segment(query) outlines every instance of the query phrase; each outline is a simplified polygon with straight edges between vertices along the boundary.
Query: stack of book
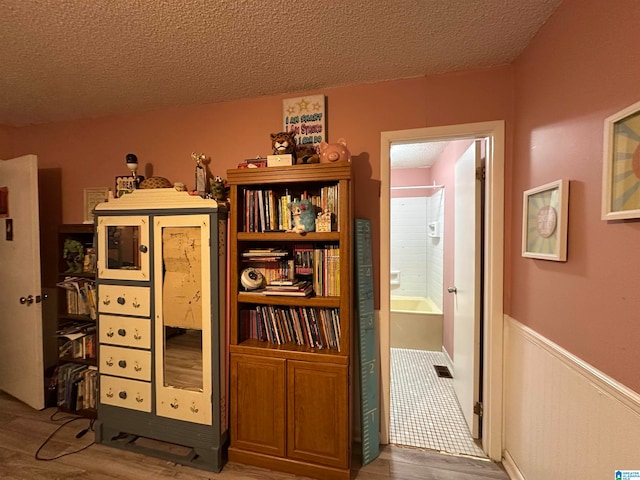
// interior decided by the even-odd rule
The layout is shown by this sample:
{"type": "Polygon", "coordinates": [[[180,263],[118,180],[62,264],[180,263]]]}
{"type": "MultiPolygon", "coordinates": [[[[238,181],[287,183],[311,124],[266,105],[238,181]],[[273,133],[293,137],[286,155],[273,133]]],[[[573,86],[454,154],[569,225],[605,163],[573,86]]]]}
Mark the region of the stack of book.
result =
{"type": "Polygon", "coordinates": [[[264,290],[265,295],[295,296],[302,297],[308,297],[312,295],[313,291],[313,286],[310,281],[298,280],[282,280],[273,282],[267,285],[264,290]]]}

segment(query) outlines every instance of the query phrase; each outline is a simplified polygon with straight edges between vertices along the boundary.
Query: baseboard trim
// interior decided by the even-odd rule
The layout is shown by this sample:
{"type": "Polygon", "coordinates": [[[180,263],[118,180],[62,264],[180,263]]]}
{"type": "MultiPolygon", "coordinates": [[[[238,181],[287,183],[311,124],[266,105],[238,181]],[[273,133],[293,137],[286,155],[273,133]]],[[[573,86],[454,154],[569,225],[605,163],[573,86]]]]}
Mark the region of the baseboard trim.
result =
{"type": "Polygon", "coordinates": [[[596,387],[617,400],[640,415],[640,395],[627,387],[608,376],[591,365],[577,357],[535,331],[505,314],[507,322],[507,328],[554,356],[570,369],[584,377],[596,387]]]}
{"type": "Polygon", "coordinates": [[[505,450],[503,453],[503,458],[502,463],[508,475],[511,480],[526,480],[517,467],[511,456],[508,451],[505,450]]]}
{"type": "Polygon", "coordinates": [[[448,352],[444,346],[442,346],[442,353],[444,354],[446,363],[448,368],[452,375],[454,375],[454,371],[453,362],[448,352]]]}

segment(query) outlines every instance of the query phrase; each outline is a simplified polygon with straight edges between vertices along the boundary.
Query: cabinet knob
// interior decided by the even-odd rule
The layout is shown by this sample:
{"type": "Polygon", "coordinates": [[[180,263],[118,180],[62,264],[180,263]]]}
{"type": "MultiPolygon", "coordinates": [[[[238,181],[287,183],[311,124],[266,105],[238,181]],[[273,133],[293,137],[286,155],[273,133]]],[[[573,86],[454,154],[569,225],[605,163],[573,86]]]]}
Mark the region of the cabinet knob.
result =
{"type": "Polygon", "coordinates": [[[118,304],[123,305],[125,304],[125,298],[123,297],[118,297],[117,302],[118,304]]]}
{"type": "Polygon", "coordinates": [[[120,328],[119,330],[118,328],[118,334],[123,337],[126,336],[126,330],[124,328],[120,328]]]}
{"type": "Polygon", "coordinates": [[[140,245],[139,250],[142,253],[147,253],[148,249],[149,248],[145,245],[140,245]]]}
{"type": "Polygon", "coordinates": [[[118,395],[121,399],[125,399],[127,398],[127,394],[126,391],[120,391],[118,395]]]}
{"type": "Polygon", "coordinates": [[[126,368],[127,364],[125,360],[120,360],[118,363],[119,367],[124,368],[126,368]]]}

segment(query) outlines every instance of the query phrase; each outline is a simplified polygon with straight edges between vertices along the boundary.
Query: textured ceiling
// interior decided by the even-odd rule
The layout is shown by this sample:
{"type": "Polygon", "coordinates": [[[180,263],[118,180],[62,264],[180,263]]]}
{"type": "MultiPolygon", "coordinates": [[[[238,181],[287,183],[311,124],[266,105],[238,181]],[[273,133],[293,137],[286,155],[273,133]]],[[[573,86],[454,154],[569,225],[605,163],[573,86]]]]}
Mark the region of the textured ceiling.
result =
{"type": "Polygon", "coordinates": [[[406,143],[392,144],[390,148],[390,164],[391,168],[404,168],[431,167],[444,151],[449,142],[439,141],[433,141],[431,142],[406,143]]]}
{"type": "Polygon", "coordinates": [[[509,64],[516,58],[562,0],[320,0],[296,2],[289,0],[179,0],[0,0],[0,124],[18,126],[158,109],[173,106],[217,102],[412,77],[509,64]]]}

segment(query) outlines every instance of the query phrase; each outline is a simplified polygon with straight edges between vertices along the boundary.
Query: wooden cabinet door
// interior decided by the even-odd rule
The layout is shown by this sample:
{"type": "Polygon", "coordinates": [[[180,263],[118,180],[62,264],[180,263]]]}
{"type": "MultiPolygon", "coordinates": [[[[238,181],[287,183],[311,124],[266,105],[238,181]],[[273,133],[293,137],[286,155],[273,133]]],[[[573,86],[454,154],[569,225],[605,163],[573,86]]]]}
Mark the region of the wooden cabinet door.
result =
{"type": "Polygon", "coordinates": [[[289,360],[287,364],[288,433],[287,438],[287,455],[292,458],[343,468],[347,468],[349,464],[349,425],[348,370],[346,365],[340,365],[289,360]]]}
{"type": "Polygon", "coordinates": [[[231,354],[231,447],[283,457],[285,453],[285,412],[286,406],[285,383],[285,359],[269,358],[250,355],[231,354]]]}

